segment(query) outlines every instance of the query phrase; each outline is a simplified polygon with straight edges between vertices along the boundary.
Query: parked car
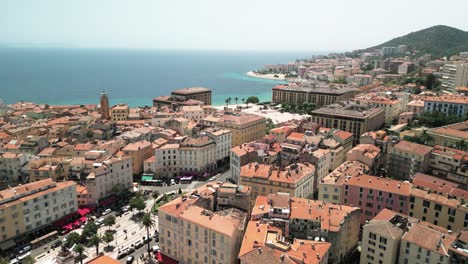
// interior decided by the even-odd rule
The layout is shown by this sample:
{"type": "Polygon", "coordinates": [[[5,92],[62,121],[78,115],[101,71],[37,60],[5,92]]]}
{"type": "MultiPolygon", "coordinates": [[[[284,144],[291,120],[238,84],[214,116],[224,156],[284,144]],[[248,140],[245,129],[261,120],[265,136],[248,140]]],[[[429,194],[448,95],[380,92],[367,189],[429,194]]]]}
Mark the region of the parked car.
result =
{"type": "Polygon", "coordinates": [[[101,214],[104,216],[112,212],[112,210],[111,209],[107,209],[101,214]]]}
{"type": "Polygon", "coordinates": [[[126,261],[127,264],[129,264],[133,263],[134,259],[134,256],[129,256],[126,261]]]}
{"type": "Polygon", "coordinates": [[[19,255],[21,255],[25,253],[30,251],[32,248],[32,247],[28,245],[29,246],[26,246],[19,251],[19,255]]]}
{"type": "Polygon", "coordinates": [[[140,241],[138,241],[134,244],[134,248],[137,249],[142,248],[140,247],[144,246],[144,243],[143,242],[139,240],[140,241]]]}
{"type": "Polygon", "coordinates": [[[125,250],[123,251],[117,255],[117,259],[120,260],[127,256],[128,255],[126,251],[125,250]]]}
{"type": "Polygon", "coordinates": [[[155,253],[157,253],[159,251],[159,247],[160,246],[156,245],[152,247],[152,251],[155,253]]]}
{"type": "Polygon", "coordinates": [[[171,179],[170,181],[170,185],[175,185],[176,183],[174,179],[171,179]]]}
{"type": "Polygon", "coordinates": [[[152,241],[152,239],[150,236],[149,238],[145,236],[143,238],[143,243],[147,244],[148,243],[152,241]]]}
{"type": "Polygon", "coordinates": [[[59,240],[55,241],[55,242],[51,244],[51,248],[53,249],[58,247],[62,245],[64,243],[60,240],[59,240]]]}
{"type": "Polygon", "coordinates": [[[127,248],[126,250],[124,250],[127,254],[128,255],[129,255],[135,252],[135,249],[131,247],[127,248]]]}
{"type": "Polygon", "coordinates": [[[100,218],[96,221],[96,225],[101,226],[103,225],[105,220],[103,219],[105,218],[100,218]]]}
{"type": "Polygon", "coordinates": [[[123,207],[122,208],[123,213],[124,212],[128,212],[130,210],[130,206],[128,205],[123,207]]]}

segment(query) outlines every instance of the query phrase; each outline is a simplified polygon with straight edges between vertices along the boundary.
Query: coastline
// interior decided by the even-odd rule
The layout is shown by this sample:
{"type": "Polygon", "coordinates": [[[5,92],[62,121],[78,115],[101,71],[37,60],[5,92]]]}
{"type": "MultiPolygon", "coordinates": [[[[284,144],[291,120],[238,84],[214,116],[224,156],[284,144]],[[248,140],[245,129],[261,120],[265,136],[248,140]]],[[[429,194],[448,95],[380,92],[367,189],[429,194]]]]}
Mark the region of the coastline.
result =
{"type": "Polygon", "coordinates": [[[285,75],[283,74],[276,74],[280,77],[274,77],[275,74],[269,74],[262,75],[254,73],[253,71],[250,71],[245,74],[251,77],[266,79],[275,80],[286,80],[285,75]]]}

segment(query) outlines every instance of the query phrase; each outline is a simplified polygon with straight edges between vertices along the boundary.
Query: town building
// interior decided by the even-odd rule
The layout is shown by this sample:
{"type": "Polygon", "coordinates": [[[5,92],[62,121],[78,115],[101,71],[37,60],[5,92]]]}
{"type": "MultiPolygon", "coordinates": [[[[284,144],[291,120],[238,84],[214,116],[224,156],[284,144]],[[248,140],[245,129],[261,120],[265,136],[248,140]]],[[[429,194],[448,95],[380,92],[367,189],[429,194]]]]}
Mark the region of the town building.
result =
{"type": "Polygon", "coordinates": [[[63,217],[76,212],[78,208],[76,190],[76,184],[72,181],[55,182],[50,179],[46,179],[13,187],[0,191],[0,243],[8,241],[6,248],[15,246],[14,240],[24,235],[44,229],[50,228],[53,222],[63,217]]]}
{"type": "Polygon", "coordinates": [[[237,146],[243,143],[246,143],[261,139],[265,135],[266,131],[266,118],[261,116],[241,112],[229,111],[225,111],[223,115],[217,120],[216,125],[217,126],[224,129],[231,130],[232,134],[232,147],[237,146]]]}
{"type": "Polygon", "coordinates": [[[173,140],[176,143],[161,145],[155,149],[156,173],[163,176],[168,176],[175,177],[182,173],[189,173],[193,175],[201,176],[205,173],[211,173],[215,171],[218,166],[223,166],[227,161],[231,144],[231,131],[218,128],[208,128],[198,136],[194,137],[182,136],[184,137],[178,137],[173,140]]]}
{"type": "Polygon", "coordinates": [[[373,78],[371,75],[365,74],[355,74],[346,78],[346,82],[349,84],[354,85],[358,87],[365,86],[370,84],[373,82],[373,78]]]}
{"type": "Polygon", "coordinates": [[[232,134],[230,130],[218,128],[214,127],[215,128],[208,128],[203,131],[204,134],[213,140],[216,145],[215,158],[218,163],[219,166],[224,165],[227,160],[230,156],[230,152],[232,144],[232,134]]]}
{"type": "Polygon", "coordinates": [[[380,263],[384,264],[405,263],[454,263],[450,257],[449,252],[449,248],[453,248],[454,243],[459,235],[448,230],[387,209],[384,209],[363,227],[361,258],[359,263],[380,263]]]}
{"type": "MultiPolygon", "coordinates": [[[[357,248],[359,237],[359,221],[361,209],[343,205],[336,205],[317,200],[310,200],[302,198],[294,197],[286,193],[274,193],[267,196],[258,196],[252,211],[251,221],[255,221],[259,226],[263,223],[269,223],[272,228],[281,229],[281,233],[285,238],[285,242],[297,240],[312,240],[326,242],[331,242],[331,247],[329,250],[329,263],[345,263],[353,258],[353,254],[357,248]]],[[[253,234],[246,233],[243,245],[248,244],[241,253],[249,250],[249,245],[250,236],[257,236],[253,234]]],[[[264,242],[259,239],[259,243],[264,242]]]]}
{"type": "Polygon", "coordinates": [[[288,193],[295,197],[307,198],[312,196],[314,188],[313,186],[314,182],[315,168],[313,165],[299,163],[290,165],[283,170],[272,165],[254,163],[250,163],[242,167],[241,166],[240,179],[240,184],[251,187],[252,195],[251,205],[255,204],[255,198],[259,195],[266,195],[279,192],[288,193]]]}
{"type": "Polygon", "coordinates": [[[179,111],[183,113],[183,117],[189,120],[198,122],[199,121],[206,117],[205,114],[205,112],[201,105],[196,105],[192,106],[181,106],[179,111]]]}
{"type": "Polygon", "coordinates": [[[432,96],[424,98],[424,112],[437,112],[442,113],[446,115],[453,115],[461,117],[464,117],[468,115],[468,97],[463,95],[442,95],[440,96],[432,96]]]}
{"type": "Polygon", "coordinates": [[[250,198],[250,188],[226,183],[221,184],[209,183],[203,186],[159,207],[158,214],[159,245],[161,253],[183,263],[222,263],[233,264],[238,263],[238,255],[248,218],[248,208],[237,208],[228,204],[233,201],[237,205],[248,205],[250,198]],[[220,192],[236,194],[227,199],[216,200],[220,192]]]}
{"type": "Polygon", "coordinates": [[[143,173],[144,169],[144,161],[154,155],[152,144],[151,142],[144,140],[143,141],[139,141],[134,143],[131,143],[126,146],[122,149],[124,155],[129,156],[131,157],[132,161],[133,174],[136,175],[143,173]]]}
{"type": "Polygon", "coordinates": [[[428,136],[429,134],[433,140],[433,144],[438,145],[450,147],[454,148],[458,145],[461,145],[462,141],[468,139],[468,121],[452,124],[441,127],[430,129],[427,132],[428,136]]]}
{"type": "Polygon", "coordinates": [[[357,144],[360,136],[366,132],[380,129],[383,125],[385,117],[385,113],[384,109],[371,107],[364,105],[357,104],[353,102],[346,101],[344,102],[340,102],[323,107],[312,111],[311,121],[319,124],[324,127],[338,129],[353,133],[354,137],[353,143],[357,144]]]}
{"type": "Polygon", "coordinates": [[[343,204],[360,207],[362,209],[361,220],[361,224],[364,224],[378,214],[382,209],[387,208],[403,214],[408,214],[409,200],[411,185],[409,182],[403,182],[386,178],[367,175],[362,175],[354,177],[347,177],[343,185],[344,191],[343,200],[343,204]]]}
{"type": "Polygon", "coordinates": [[[22,182],[26,176],[24,172],[26,166],[33,156],[27,154],[23,154],[13,153],[5,152],[7,153],[0,153],[0,178],[5,179],[9,181],[18,181],[22,182]]]}
{"type": "Polygon", "coordinates": [[[101,118],[104,119],[109,120],[110,118],[109,100],[107,95],[106,92],[103,91],[101,94],[100,99],[100,108],[101,118]]]}
{"type": "Polygon", "coordinates": [[[88,195],[88,200],[91,205],[99,205],[101,202],[106,200],[114,194],[124,190],[127,190],[133,186],[133,179],[132,174],[133,170],[132,165],[132,158],[125,156],[120,158],[112,157],[101,162],[94,163],[90,173],[86,177],[86,184],[88,195]]]}
{"type": "Polygon", "coordinates": [[[468,63],[459,63],[455,64],[451,63],[447,63],[441,68],[442,74],[442,89],[452,92],[455,92],[456,87],[463,86],[468,86],[468,63]]]}
{"type": "Polygon", "coordinates": [[[388,162],[387,169],[388,175],[397,179],[404,180],[408,180],[412,178],[416,172],[425,172],[429,167],[429,161],[430,155],[432,148],[427,146],[403,140],[393,145],[390,145],[388,153],[388,162]]]}
{"type": "Polygon", "coordinates": [[[285,103],[298,106],[304,104],[304,103],[313,104],[318,107],[353,98],[357,89],[344,86],[323,85],[314,83],[290,83],[288,84],[281,84],[272,88],[272,103],[285,103]]]}
{"type": "Polygon", "coordinates": [[[383,108],[385,111],[385,124],[390,125],[394,123],[398,118],[399,114],[404,111],[409,101],[409,93],[393,93],[389,92],[381,93],[369,92],[371,93],[364,94],[357,96],[354,100],[357,102],[364,103],[376,108],[383,108]]]}
{"type": "Polygon", "coordinates": [[[129,110],[129,106],[125,104],[118,104],[120,105],[116,105],[111,108],[111,121],[113,122],[124,121],[128,119],[130,111],[129,110]]]}
{"type": "Polygon", "coordinates": [[[425,101],[421,100],[414,100],[407,103],[406,107],[406,111],[416,113],[414,114],[418,114],[424,111],[424,107],[425,101]]]}
{"type": "Polygon", "coordinates": [[[439,145],[435,145],[431,153],[429,163],[429,169],[433,175],[463,184],[468,184],[468,154],[466,151],[445,147],[439,145]]]}
{"type": "Polygon", "coordinates": [[[346,161],[358,161],[368,166],[370,171],[372,175],[376,175],[379,171],[380,167],[382,163],[382,159],[381,150],[377,146],[369,144],[359,144],[349,151],[347,152],[346,157],[346,161]]]}
{"type": "Polygon", "coordinates": [[[204,105],[211,105],[211,97],[212,97],[210,89],[202,87],[190,87],[192,88],[187,88],[176,90],[171,92],[171,97],[179,99],[181,101],[195,100],[203,102],[204,105]]]}
{"type": "Polygon", "coordinates": [[[461,190],[457,191],[463,195],[454,196],[450,194],[437,192],[428,188],[423,189],[421,188],[412,188],[410,195],[410,199],[409,216],[413,217],[456,232],[460,231],[468,226],[468,208],[464,197],[468,197],[468,192],[461,190]]]}
{"type": "Polygon", "coordinates": [[[396,55],[398,50],[397,47],[382,47],[381,50],[381,55],[386,57],[391,56],[392,56],[396,55]]]}

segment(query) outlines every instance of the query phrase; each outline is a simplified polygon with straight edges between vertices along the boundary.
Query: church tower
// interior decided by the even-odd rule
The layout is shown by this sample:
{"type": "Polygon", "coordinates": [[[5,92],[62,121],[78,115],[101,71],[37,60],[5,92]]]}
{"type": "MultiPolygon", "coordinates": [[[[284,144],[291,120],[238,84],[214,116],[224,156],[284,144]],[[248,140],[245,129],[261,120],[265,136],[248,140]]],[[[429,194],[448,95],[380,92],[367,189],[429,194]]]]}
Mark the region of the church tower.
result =
{"type": "Polygon", "coordinates": [[[100,98],[100,104],[101,118],[104,119],[109,120],[110,118],[109,100],[107,95],[105,91],[103,91],[100,98]]]}

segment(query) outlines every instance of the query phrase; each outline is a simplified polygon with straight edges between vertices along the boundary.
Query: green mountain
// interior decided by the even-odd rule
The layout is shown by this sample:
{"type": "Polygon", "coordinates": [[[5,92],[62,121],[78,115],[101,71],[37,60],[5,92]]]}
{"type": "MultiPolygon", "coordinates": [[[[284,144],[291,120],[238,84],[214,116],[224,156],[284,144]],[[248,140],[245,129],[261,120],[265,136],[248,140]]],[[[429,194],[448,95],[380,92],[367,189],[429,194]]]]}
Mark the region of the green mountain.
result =
{"type": "Polygon", "coordinates": [[[407,45],[410,50],[417,50],[423,53],[430,53],[435,57],[439,57],[455,55],[462,51],[468,51],[468,31],[463,31],[459,29],[442,25],[439,25],[421,30],[399,37],[393,39],[377,46],[366,49],[366,51],[389,46],[407,45]]]}

